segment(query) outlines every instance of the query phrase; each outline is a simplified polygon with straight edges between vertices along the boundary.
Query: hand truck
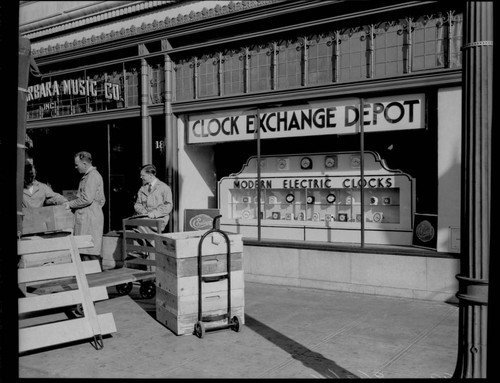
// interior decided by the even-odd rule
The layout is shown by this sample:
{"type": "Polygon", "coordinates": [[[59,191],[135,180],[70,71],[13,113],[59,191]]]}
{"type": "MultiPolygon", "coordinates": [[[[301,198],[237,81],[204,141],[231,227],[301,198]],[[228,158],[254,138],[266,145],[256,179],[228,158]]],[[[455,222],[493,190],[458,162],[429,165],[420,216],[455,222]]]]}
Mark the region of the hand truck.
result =
{"type": "Polygon", "coordinates": [[[199,338],[203,338],[205,331],[212,331],[230,328],[237,332],[240,332],[242,328],[242,322],[240,317],[236,315],[231,318],[231,262],[230,241],[228,235],[219,229],[219,220],[223,215],[219,215],[213,218],[213,228],[204,233],[199,242],[198,249],[198,320],[194,327],[194,332],[199,338]],[[227,247],[227,272],[223,274],[213,275],[203,275],[202,266],[202,244],[206,237],[214,233],[218,233],[225,239],[227,247]],[[203,315],[202,298],[203,289],[202,288],[203,283],[217,282],[226,278],[228,291],[227,298],[227,312],[219,315],[203,315]],[[218,326],[214,326],[209,328],[205,328],[205,322],[213,322],[222,320],[227,318],[227,323],[218,326]]]}

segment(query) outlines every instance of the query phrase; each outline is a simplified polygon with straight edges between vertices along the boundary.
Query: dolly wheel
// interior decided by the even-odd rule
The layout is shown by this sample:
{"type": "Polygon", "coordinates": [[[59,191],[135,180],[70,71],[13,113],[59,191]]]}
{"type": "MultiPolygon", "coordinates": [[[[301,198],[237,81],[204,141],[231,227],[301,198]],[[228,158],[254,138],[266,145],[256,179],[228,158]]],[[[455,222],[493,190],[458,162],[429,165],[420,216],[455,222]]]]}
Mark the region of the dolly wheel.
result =
{"type": "Polygon", "coordinates": [[[116,290],[120,295],[124,295],[129,294],[132,290],[133,286],[132,282],[127,282],[129,283],[125,283],[121,284],[115,286],[116,290]]]}
{"type": "Polygon", "coordinates": [[[231,328],[236,332],[240,332],[242,328],[242,323],[240,317],[236,315],[235,317],[234,315],[231,321],[231,328]]]}
{"type": "Polygon", "coordinates": [[[204,337],[205,333],[205,326],[203,322],[199,321],[195,324],[195,335],[197,335],[200,339],[204,337]]]}
{"type": "Polygon", "coordinates": [[[82,304],[78,304],[75,309],[76,310],[74,310],[77,315],[82,316],[84,315],[83,306],[82,304]]]}
{"type": "Polygon", "coordinates": [[[140,294],[142,298],[148,299],[153,298],[156,294],[156,290],[155,285],[153,282],[149,281],[150,282],[145,282],[141,283],[140,290],[140,294]]]}

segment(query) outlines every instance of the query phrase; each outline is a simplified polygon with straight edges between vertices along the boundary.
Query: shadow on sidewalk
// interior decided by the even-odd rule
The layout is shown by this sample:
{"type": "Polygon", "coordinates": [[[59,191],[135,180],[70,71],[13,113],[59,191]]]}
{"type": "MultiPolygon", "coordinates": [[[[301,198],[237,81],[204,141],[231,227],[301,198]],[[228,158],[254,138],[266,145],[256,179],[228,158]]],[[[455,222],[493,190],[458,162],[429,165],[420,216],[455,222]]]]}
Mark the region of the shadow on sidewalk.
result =
{"type": "MultiPolygon", "coordinates": [[[[341,379],[346,378],[359,378],[359,377],[340,366],[333,361],[326,358],[321,354],[311,350],[301,344],[271,328],[249,315],[245,313],[245,327],[249,328],[258,334],[276,345],[288,353],[292,358],[301,362],[304,366],[313,370],[319,374],[318,378],[337,378],[341,379]]],[[[286,367],[286,364],[281,367],[286,367]]]]}

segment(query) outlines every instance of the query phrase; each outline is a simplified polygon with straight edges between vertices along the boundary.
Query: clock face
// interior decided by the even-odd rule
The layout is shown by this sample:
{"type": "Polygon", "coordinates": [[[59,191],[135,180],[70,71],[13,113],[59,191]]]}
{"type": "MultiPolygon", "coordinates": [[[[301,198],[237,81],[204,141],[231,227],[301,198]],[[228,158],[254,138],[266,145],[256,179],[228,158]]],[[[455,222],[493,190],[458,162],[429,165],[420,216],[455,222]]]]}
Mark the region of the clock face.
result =
{"type": "Polygon", "coordinates": [[[327,202],[330,203],[334,203],[336,200],[336,196],[333,194],[328,194],[326,198],[327,202]]]}
{"type": "Polygon", "coordinates": [[[243,219],[247,219],[251,218],[251,213],[250,211],[245,209],[241,212],[241,216],[243,219]]]}
{"type": "Polygon", "coordinates": [[[381,222],[383,218],[383,216],[381,212],[375,212],[373,215],[373,221],[376,222],[381,222]]]}
{"type": "Polygon", "coordinates": [[[307,199],[306,200],[307,204],[313,204],[315,200],[314,196],[307,196],[307,199]]]}
{"type": "Polygon", "coordinates": [[[328,156],[326,157],[325,158],[325,167],[328,168],[335,168],[336,166],[336,157],[328,156]]]}
{"type": "Polygon", "coordinates": [[[312,160],[308,157],[303,157],[300,162],[301,169],[311,169],[312,167],[312,160]]]}
{"type": "Polygon", "coordinates": [[[280,159],[278,160],[278,164],[277,166],[279,170],[288,170],[288,159],[280,159]]]}
{"type": "Polygon", "coordinates": [[[359,156],[352,156],[351,159],[351,167],[354,168],[359,168],[360,166],[361,160],[359,156]]]}
{"type": "Polygon", "coordinates": [[[295,197],[294,196],[293,194],[288,194],[286,197],[286,201],[289,203],[293,202],[295,197]]]}

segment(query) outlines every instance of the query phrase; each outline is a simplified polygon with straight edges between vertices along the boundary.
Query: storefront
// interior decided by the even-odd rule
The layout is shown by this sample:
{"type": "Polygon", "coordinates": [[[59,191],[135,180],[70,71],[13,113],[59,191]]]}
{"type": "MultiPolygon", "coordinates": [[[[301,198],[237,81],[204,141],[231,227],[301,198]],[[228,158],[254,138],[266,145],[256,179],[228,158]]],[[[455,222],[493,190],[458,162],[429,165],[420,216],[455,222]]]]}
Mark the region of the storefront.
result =
{"type": "Polygon", "coordinates": [[[35,58],[45,77],[31,88],[28,104],[28,133],[33,139],[38,170],[57,191],[74,189],[78,181],[65,175],[72,172],[71,154],[79,150],[93,151],[108,188],[108,229],[117,230],[121,219],[131,213],[133,197],[139,186],[138,166],[153,161],[174,191],[175,207],[169,231],[183,231],[191,222],[193,210],[217,209],[222,214],[221,228],[242,234],[245,242],[245,274],[252,281],[440,300],[450,299],[455,293],[460,246],[461,58],[462,9],[438,3],[354,2],[344,6],[330,2],[273,1],[251,2],[207,1],[158,6],[148,1],[149,11],[135,10],[100,34],[109,20],[79,40],[55,36],[50,42],[60,41],[59,48],[47,49],[48,41],[34,39],[35,58]],[[62,137],[72,143],[61,148],[62,137]]]}

